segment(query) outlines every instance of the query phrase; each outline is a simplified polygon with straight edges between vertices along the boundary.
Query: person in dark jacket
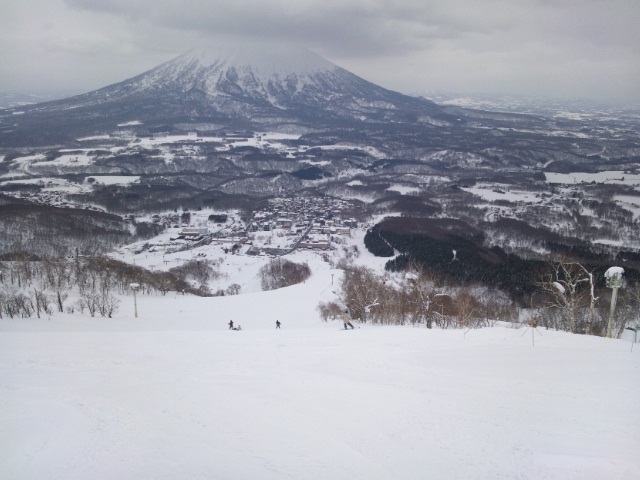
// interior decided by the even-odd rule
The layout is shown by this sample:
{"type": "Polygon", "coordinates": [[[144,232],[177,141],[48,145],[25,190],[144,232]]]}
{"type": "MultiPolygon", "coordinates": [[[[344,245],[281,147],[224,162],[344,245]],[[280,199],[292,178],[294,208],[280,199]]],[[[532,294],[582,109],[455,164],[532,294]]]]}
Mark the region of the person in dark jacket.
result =
{"type": "Polygon", "coordinates": [[[233,320],[230,320],[228,324],[229,325],[229,329],[233,330],[234,329],[233,327],[234,323],[233,325],[233,320]]]}
{"type": "Polygon", "coordinates": [[[278,320],[276,320],[276,329],[280,329],[281,325],[281,322],[278,320]]]}

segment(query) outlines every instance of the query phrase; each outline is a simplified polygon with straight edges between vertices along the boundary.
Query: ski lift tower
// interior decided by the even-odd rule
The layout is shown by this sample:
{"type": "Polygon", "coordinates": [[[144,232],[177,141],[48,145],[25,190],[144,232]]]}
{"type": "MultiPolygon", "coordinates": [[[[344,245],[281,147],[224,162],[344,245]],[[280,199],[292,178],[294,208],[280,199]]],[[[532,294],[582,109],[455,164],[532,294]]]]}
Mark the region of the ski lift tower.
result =
{"type": "Polygon", "coordinates": [[[611,338],[613,322],[615,311],[618,289],[623,286],[623,279],[624,269],[621,267],[610,267],[605,273],[606,283],[607,287],[612,289],[611,304],[606,336],[607,338],[611,338]]]}
{"type": "Polygon", "coordinates": [[[140,284],[136,283],[130,283],[130,287],[133,292],[134,302],[134,314],[135,318],[139,318],[138,317],[136,294],[140,287],[140,284]]]}

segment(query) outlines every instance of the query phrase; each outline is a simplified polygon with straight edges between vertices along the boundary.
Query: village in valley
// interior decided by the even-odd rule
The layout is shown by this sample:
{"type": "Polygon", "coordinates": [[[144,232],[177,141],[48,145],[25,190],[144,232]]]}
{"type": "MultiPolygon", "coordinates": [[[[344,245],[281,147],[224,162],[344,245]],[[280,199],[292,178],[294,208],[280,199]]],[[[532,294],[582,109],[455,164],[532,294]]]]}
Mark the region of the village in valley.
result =
{"type": "MultiPolygon", "coordinates": [[[[248,222],[243,220],[238,212],[222,213],[207,209],[151,215],[150,219],[142,218],[137,219],[165,225],[166,233],[155,239],[127,247],[137,253],[147,250],[153,252],[163,249],[165,254],[209,244],[220,245],[223,250],[234,253],[252,255],[284,255],[297,249],[320,250],[329,250],[342,243],[339,238],[350,235],[352,229],[358,228],[358,221],[353,218],[344,218],[340,213],[350,205],[344,200],[317,198],[293,199],[277,198],[269,201],[271,208],[254,212],[252,217],[248,222]]],[[[126,221],[134,221],[134,216],[128,215],[126,221]]]]}
{"type": "Polygon", "coordinates": [[[352,206],[349,201],[320,197],[271,198],[268,208],[254,212],[249,219],[244,219],[239,211],[222,212],[206,209],[155,214],[148,217],[125,216],[127,222],[150,222],[164,226],[164,232],[153,238],[125,246],[110,254],[113,258],[154,270],[168,270],[191,260],[208,261],[216,267],[221,275],[208,285],[214,290],[225,287],[231,277],[237,277],[237,272],[225,272],[225,265],[250,265],[258,268],[272,258],[299,253],[305,258],[310,254],[339,257],[354,249],[364,235],[366,227],[345,212],[352,212],[352,206]],[[232,255],[237,258],[230,263],[224,259],[232,255]]]}

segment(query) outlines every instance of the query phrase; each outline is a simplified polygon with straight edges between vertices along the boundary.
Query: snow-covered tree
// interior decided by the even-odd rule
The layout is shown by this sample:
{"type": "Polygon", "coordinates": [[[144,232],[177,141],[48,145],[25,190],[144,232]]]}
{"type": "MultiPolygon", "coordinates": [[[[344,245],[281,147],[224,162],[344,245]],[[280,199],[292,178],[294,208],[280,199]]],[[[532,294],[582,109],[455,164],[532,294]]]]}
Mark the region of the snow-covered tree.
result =
{"type": "Polygon", "coordinates": [[[592,324],[594,319],[595,304],[597,300],[595,296],[593,274],[578,262],[569,262],[557,261],[550,266],[547,272],[543,273],[537,284],[541,291],[546,294],[545,307],[555,311],[559,313],[561,321],[554,326],[558,328],[577,333],[582,326],[585,333],[591,333],[592,324]],[[578,313],[586,307],[588,301],[589,308],[586,313],[584,325],[580,325],[578,319],[578,313]]]}

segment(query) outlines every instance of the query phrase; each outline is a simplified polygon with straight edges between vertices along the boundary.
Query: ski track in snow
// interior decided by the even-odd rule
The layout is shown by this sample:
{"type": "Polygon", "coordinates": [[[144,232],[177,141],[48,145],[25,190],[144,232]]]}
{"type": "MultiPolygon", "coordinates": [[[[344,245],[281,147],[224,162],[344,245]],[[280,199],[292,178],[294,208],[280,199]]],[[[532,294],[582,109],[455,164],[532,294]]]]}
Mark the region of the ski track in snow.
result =
{"type": "Polygon", "coordinates": [[[119,315],[112,319],[60,314],[50,319],[0,319],[0,470],[2,478],[75,479],[152,478],[259,479],[421,479],[425,478],[550,479],[637,479],[640,465],[638,450],[640,348],[631,353],[628,342],[542,330],[535,331],[502,327],[468,331],[364,325],[346,333],[340,321],[322,322],[315,308],[319,302],[335,298],[331,274],[339,278],[340,271],[317,268],[307,283],[276,291],[212,298],[198,298],[174,294],[138,296],[139,317],[134,319],[132,297],[123,297],[119,315]],[[244,328],[241,332],[228,331],[229,318],[244,328]],[[275,319],[282,321],[282,330],[275,330],[275,319]]]}

